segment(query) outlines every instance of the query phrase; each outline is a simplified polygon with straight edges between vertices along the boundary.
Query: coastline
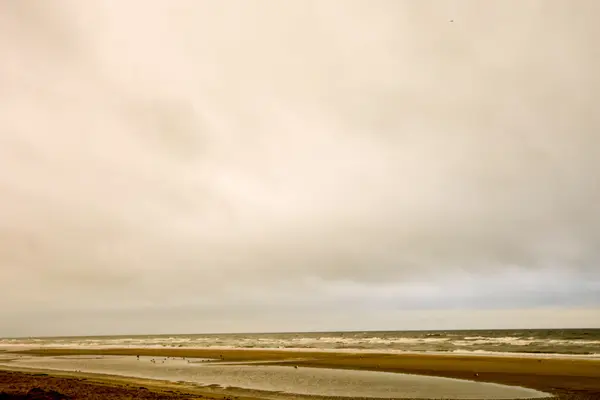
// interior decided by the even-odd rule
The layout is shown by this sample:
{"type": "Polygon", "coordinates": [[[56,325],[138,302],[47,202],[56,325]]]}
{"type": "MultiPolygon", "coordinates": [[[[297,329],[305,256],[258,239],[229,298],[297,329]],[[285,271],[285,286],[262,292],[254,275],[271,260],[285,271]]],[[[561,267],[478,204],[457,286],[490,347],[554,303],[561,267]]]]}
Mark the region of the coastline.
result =
{"type": "MultiPolygon", "coordinates": [[[[240,349],[226,349],[136,348],[85,349],[59,348],[42,348],[44,349],[12,350],[3,354],[49,356],[94,355],[135,355],[160,357],[213,358],[231,362],[254,362],[267,361],[276,365],[289,363],[292,359],[296,365],[307,367],[364,370],[379,371],[434,376],[471,380],[531,388],[556,395],[563,399],[600,400],[600,361],[596,360],[580,359],[517,357],[472,356],[444,354],[397,354],[306,351],[240,349]]],[[[84,375],[66,372],[46,371],[51,376],[71,377],[77,379],[84,375]]],[[[114,377],[104,378],[104,384],[120,380],[114,377]]],[[[167,382],[155,383],[160,387],[168,387],[167,382]]],[[[207,396],[208,392],[194,390],[195,393],[207,396]]],[[[12,367],[4,365],[0,369],[8,370],[12,367]]]]}
{"type": "Polygon", "coordinates": [[[335,354],[376,355],[429,355],[471,357],[514,358],[557,359],[571,360],[575,359],[600,361],[600,353],[593,353],[543,352],[534,351],[508,352],[477,350],[465,351],[461,350],[447,351],[423,350],[424,351],[407,350],[372,349],[346,348],[324,348],[302,347],[263,347],[201,346],[192,347],[155,345],[138,346],[110,345],[64,345],[38,346],[26,344],[12,345],[0,345],[0,352],[10,353],[42,350],[47,349],[55,351],[63,349],[70,350],[116,350],[120,351],[125,350],[137,351],[142,350],[174,350],[187,351],[206,350],[225,351],[272,352],[290,352],[306,354],[311,353],[317,354],[330,353],[335,354]]]}
{"type": "MultiPolygon", "coordinates": [[[[150,400],[173,400],[196,399],[233,400],[234,398],[225,394],[214,391],[210,393],[193,386],[175,382],[145,379],[121,376],[28,368],[9,368],[5,366],[0,366],[0,399],[12,399],[12,397],[1,397],[4,396],[12,396],[16,399],[64,399],[96,399],[129,400],[133,399],[150,400]],[[47,397],[26,397],[32,389],[40,389],[44,391],[47,397]],[[61,395],[52,396],[53,392],[61,395]]],[[[252,400],[252,398],[236,396],[235,400],[252,400]]]]}

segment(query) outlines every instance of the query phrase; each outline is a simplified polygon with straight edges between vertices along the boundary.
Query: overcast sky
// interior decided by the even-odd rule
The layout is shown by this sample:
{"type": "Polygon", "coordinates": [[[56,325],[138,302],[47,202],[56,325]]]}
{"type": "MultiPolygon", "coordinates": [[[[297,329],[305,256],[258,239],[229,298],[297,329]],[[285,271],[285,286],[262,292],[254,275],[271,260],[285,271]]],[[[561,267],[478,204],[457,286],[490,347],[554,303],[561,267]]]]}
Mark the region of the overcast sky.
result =
{"type": "Polygon", "coordinates": [[[36,1],[0,0],[0,336],[180,332],[557,327],[600,327],[600,46],[600,3],[596,0],[288,0],[178,0],[36,1]]]}

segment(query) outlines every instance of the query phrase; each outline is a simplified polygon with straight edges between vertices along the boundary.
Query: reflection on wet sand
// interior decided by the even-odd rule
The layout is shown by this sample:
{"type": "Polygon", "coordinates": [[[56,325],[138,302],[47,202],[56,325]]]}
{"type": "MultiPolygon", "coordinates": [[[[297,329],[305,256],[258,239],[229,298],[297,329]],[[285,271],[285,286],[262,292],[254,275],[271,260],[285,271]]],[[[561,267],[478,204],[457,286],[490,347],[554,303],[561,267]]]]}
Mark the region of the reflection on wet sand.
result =
{"type": "Polygon", "coordinates": [[[222,362],[221,359],[201,359],[177,357],[119,356],[84,357],[70,356],[68,357],[21,357],[7,362],[12,366],[108,374],[163,380],[192,382],[199,385],[218,385],[224,388],[234,388],[304,395],[387,398],[434,398],[457,399],[518,399],[547,397],[544,393],[529,389],[495,384],[444,378],[380,372],[299,367],[293,361],[286,366],[262,364],[243,364],[222,362]]]}

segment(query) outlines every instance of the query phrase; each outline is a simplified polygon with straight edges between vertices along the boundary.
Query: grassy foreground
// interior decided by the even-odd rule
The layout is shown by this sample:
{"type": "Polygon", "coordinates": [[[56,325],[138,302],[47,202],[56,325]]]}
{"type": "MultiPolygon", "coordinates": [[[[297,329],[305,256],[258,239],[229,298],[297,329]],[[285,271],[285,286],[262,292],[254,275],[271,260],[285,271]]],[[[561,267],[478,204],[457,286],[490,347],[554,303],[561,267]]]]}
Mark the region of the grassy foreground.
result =
{"type": "Polygon", "coordinates": [[[68,355],[140,355],[161,357],[197,357],[223,359],[227,361],[291,361],[300,366],[383,371],[449,377],[528,387],[555,394],[564,399],[600,400],[600,361],[594,360],[545,359],[500,357],[414,354],[362,354],[314,352],[301,352],[281,350],[233,350],[165,348],[161,349],[38,349],[19,352],[25,354],[45,356],[68,355]]]}

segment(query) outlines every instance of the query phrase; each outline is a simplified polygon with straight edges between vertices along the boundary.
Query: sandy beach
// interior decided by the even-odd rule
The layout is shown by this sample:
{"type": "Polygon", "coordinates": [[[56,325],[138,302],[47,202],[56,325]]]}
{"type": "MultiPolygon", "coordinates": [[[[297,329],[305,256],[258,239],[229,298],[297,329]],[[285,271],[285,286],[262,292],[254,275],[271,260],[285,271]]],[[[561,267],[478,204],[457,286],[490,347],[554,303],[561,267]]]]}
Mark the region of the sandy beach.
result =
{"type": "MultiPolygon", "coordinates": [[[[270,365],[289,364],[289,359],[300,367],[311,367],[379,371],[445,377],[526,387],[553,394],[562,399],[600,400],[600,362],[592,360],[548,359],[497,357],[409,354],[405,355],[391,354],[356,354],[325,352],[308,352],[248,350],[180,349],[128,349],[42,349],[13,352],[14,356],[25,355],[53,356],[96,355],[135,355],[157,357],[213,358],[225,362],[244,362],[269,361],[270,365]]],[[[77,391],[75,398],[93,399],[96,386],[101,387],[100,393],[112,390],[110,398],[191,398],[202,396],[217,398],[227,396],[227,392],[204,391],[174,383],[150,381],[141,385],[139,379],[130,380],[126,378],[102,377],[86,374],[52,372],[47,376],[34,376],[29,373],[3,372],[0,391],[25,393],[36,386],[59,392],[68,388],[69,393],[77,391]]]]}
{"type": "Polygon", "coordinates": [[[168,383],[163,383],[151,385],[131,380],[119,380],[118,378],[104,379],[99,377],[93,378],[56,373],[51,376],[44,373],[9,371],[0,370],[0,399],[37,399],[52,400],[75,399],[145,399],[178,399],[200,398],[191,393],[169,388],[168,383]]]}

